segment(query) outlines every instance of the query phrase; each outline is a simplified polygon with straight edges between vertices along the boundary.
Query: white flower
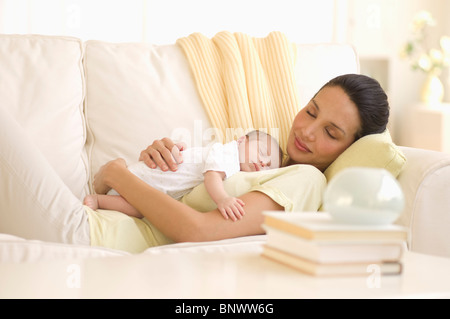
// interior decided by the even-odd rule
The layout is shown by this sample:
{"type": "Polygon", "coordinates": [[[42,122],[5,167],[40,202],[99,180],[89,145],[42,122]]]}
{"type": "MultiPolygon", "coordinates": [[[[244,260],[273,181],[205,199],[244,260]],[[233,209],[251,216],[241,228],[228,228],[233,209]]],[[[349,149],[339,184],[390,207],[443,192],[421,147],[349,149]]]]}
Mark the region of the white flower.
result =
{"type": "Polygon", "coordinates": [[[448,36],[442,36],[440,42],[441,47],[446,54],[450,54],[450,37],[448,36]]]}
{"type": "Polygon", "coordinates": [[[422,11],[418,13],[417,13],[413,20],[413,31],[417,32],[424,28],[426,26],[435,26],[436,22],[429,11],[422,11]]]}
{"type": "Polygon", "coordinates": [[[440,74],[443,68],[450,66],[450,36],[444,36],[440,38],[440,48],[427,48],[427,37],[428,33],[427,27],[435,26],[436,22],[429,11],[421,11],[413,18],[414,39],[406,43],[401,53],[401,57],[409,59],[411,61],[411,65],[414,70],[421,70],[427,73],[436,74],[440,74]]]}
{"type": "Polygon", "coordinates": [[[445,67],[450,67],[450,56],[448,56],[444,59],[443,63],[445,67]]]}
{"type": "Polygon", "coordinates": [[[436,64],[441,62],[443,59],[443,55],[442,51],[435,49],[431,49],[429,53],[430,60],[434,63],[436,64]]]}
{"type": "Polygon", "coordinates": [[[431,70],[432,66],[432,62],[430,58],[427,54],[422,54],[418,61],[418,66],[423,70],[427,72],[431,70]]]}

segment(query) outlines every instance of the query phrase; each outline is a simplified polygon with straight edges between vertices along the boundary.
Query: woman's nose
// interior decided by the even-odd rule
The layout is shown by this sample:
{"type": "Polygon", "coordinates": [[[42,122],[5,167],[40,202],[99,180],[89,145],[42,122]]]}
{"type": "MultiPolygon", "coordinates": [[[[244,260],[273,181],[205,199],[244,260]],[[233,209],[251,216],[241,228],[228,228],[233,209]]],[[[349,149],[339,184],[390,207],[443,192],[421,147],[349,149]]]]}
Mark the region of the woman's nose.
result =
{"type": "Polygon", "coordinates": [[[303,131],[304,139],[308,140],[309,141],[314,141],[315,139],[316,131],[316,127],[314,125],[310,125],[306,127],[305,127],[303,131]]]}

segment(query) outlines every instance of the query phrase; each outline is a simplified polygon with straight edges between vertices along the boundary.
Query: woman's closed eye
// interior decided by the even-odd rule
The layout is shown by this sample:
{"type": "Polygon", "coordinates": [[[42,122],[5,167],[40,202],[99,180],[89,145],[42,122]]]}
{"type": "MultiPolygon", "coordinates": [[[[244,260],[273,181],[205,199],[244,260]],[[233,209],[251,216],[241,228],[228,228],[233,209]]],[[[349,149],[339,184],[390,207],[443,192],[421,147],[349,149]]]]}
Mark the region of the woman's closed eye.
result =
{"type": "Polygon", "coordinates": [[[337,139],[337,137],[333,135],[329,129],[325,129],[327,135],[331,138],[335,140],[337,139]]]}
{"type": "Polygon", "coordinates": [[[308,111],[305,112],[311,117],[314,118],[318,117],[314,114],[314,113],[308,110],[308,111]]]}
{"type": "MultiPolygon", "coordinates": [[[[318,107],[314,100],[312,100],[313,106],[309,107],[306,111],[307,115],[314,119],[317,119],[318,115],[317,113],[318,111],[318,107]]],[[[328,137],[334,140],[337,140],[338,138],[337,133],[335,130],[335,126],[333,125],[329,126],[326,126],[324,129],[325,132],[328,137]]]]}

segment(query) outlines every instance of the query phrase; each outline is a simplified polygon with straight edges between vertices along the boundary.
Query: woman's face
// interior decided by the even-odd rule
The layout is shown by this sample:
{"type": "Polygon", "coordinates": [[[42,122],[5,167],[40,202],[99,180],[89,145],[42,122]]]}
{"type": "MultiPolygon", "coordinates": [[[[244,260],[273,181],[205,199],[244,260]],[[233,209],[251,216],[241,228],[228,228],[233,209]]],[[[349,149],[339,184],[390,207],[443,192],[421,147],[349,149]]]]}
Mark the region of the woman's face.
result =
{"type": "Polygon", "coordinates": [[[361,126],[361,123],[356,105],[350,99],[342,88],[338,87],[325,87],[298,113],[294,120],[288,140],[287,151],[291,163],[300,164],[310,164],[323,171],[346,149],[355,141],[355,137],[361,126]]]}

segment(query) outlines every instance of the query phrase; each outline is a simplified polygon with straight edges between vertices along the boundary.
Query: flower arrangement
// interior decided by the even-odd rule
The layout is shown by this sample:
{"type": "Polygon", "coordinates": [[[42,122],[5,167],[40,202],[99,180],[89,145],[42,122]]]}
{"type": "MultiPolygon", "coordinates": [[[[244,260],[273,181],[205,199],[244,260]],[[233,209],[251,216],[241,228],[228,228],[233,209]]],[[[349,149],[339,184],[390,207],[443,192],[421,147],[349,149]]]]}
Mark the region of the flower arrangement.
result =
{"type": "Polygon", "coordinates": [[[428,46],[427,39],[429,28],[435,26],[436,22],[430,12],[426,11],[421,11],[414,17],[412,25],[412,31],[414,38],[406,43],[401,53],[402,57],[410,60],[413,70],[420,70],[430,75],[439,76],[443,69],[450,66],[450,36],[442,36],[440,40],[440,48],[431,48],[428,46]]]}

